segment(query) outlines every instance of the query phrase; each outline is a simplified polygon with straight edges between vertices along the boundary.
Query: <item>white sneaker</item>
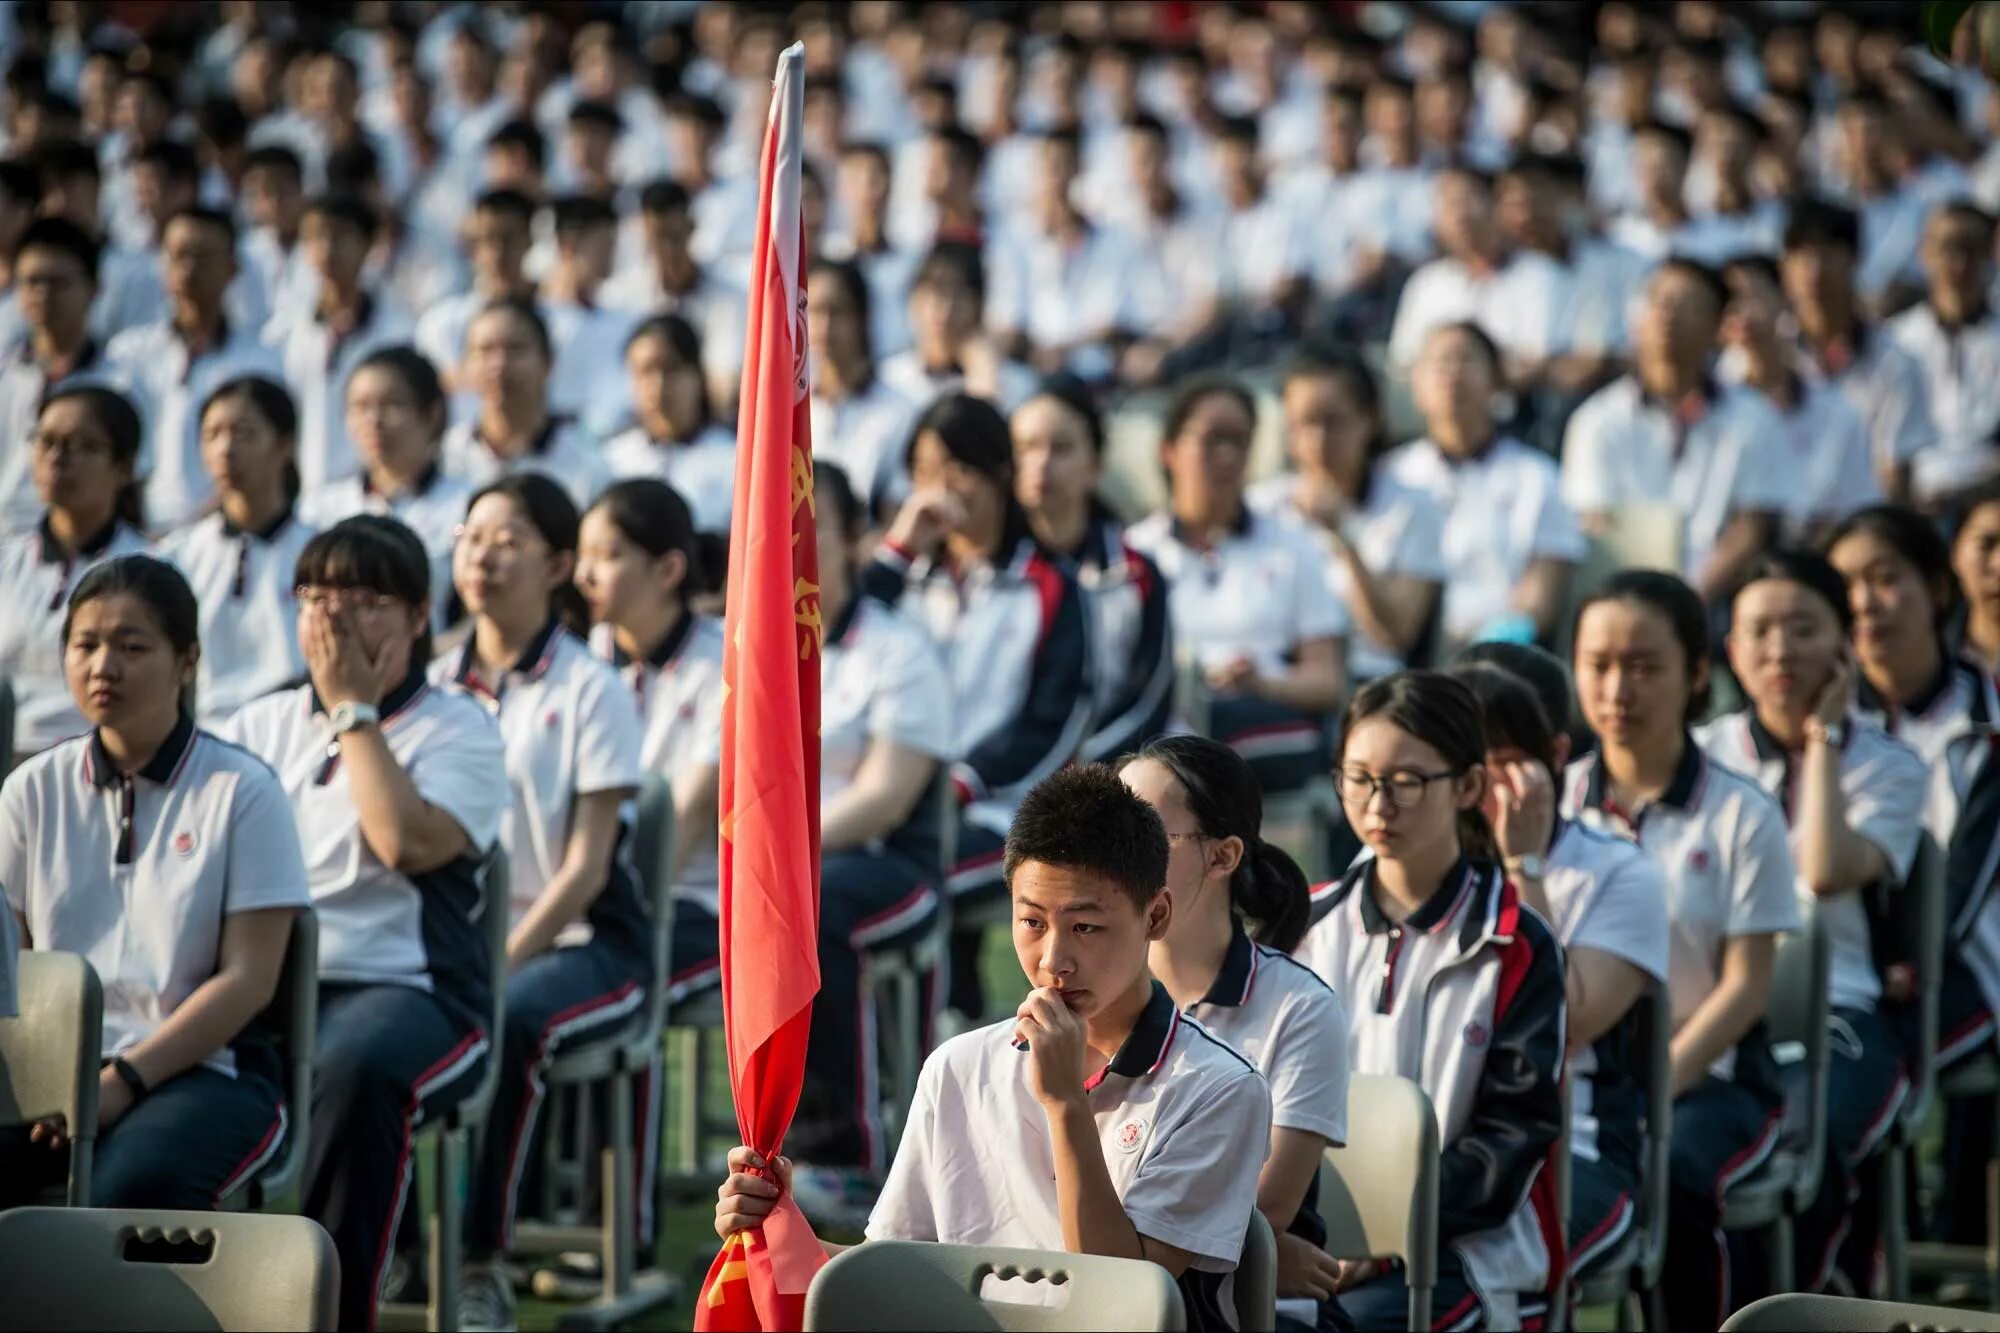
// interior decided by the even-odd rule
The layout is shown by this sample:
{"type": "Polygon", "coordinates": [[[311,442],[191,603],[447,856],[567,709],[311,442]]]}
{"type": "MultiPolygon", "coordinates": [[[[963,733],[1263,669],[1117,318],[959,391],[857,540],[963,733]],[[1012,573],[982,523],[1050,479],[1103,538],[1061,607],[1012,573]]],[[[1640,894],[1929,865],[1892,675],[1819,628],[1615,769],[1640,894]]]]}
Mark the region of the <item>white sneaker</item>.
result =
{"type": "Polygon", "coordinates": [[[517,1328],[515,1304],[510,1285],[498,1267],[488,1264],[466,1264],[462,1276],[459,1295],[459,1328],[465,1333],[513,1333],[517,1328]]]}

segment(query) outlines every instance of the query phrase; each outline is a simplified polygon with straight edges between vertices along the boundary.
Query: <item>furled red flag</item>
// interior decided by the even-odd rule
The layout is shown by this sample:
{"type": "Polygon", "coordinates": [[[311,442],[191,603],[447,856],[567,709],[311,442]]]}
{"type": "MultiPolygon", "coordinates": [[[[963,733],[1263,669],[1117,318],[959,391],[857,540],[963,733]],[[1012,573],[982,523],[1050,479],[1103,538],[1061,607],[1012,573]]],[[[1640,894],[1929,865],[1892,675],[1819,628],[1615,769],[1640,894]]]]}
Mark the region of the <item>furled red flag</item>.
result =
{"type": "MultiPolygon", "coordinates": [[[[729,1069],[741,1140],[768,1160],[778,1154],[801,1090],[813,997],[818,989],[820,620],[808,399],[801,194],[803,45],[795,44],[780,55],[761,160],[758,218],[750,287],[728,575],[720,788],[720,952],[729,1069]]],[[[731,1237],[711,1268],[696,1309],[696,1329],[795,1330],[802,1327],[805,1290],[825,1256],[789,1194],[761,1230],[731,1237]]]]}

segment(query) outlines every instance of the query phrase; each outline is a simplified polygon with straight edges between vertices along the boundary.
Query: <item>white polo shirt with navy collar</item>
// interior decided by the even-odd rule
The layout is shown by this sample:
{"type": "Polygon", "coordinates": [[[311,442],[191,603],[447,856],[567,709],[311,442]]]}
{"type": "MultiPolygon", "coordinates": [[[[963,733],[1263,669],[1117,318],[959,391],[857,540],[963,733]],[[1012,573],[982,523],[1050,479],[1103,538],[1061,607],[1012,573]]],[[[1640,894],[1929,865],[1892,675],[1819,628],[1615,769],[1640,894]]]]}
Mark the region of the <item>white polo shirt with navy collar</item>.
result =
{"type": "Polygon", "coordinates": [[[1889,338],[1918,364],[1925,384],[1933,434],[1929,445],[1913,457],[1911,487],[1920,501],[1966,489],[2000,472],[2000,449],[1993,443],[2000,428],[2000,313],[1990,312],[1964,326],[1946,326],[1926,301],[1890,319],[1883,328],[1889,338]]]}
{"type": "Polygon", "coordinates": [[[201,655],[197,683],[197,706],[205,723],[213,724],[247,702],[303,678],[305,665],[296,630],[295,576],[298,558],[316,532],[289,512],[263,532],[243,532],[218,511],[165,539],[158,555],[176,565],[186,578],[199,603],[201,655]]]}
{"type": "Polygon", "coordinates": [[[1508,353],[1534,359],[1565,351],[1561,341],[1569,324],[1563,301],[1568,292],[1568,275],[1550,256],[1522,249],[1485,273],[1476,272],[1461,260],[1444,255],[1420,266],[1410,277],[1399,298],[1389,339],[1388,356],[1393,365],[1406,368],[1415,362],[1429,333],[1445,325],[1466,320],[1479,324],[1508,353]]]}
{"type": "Polygon", "coordinates": [[[358,325],[343,336],[335,336],[313,311],[302,311],[282,322],[275,320],[264,335],[280,356],[284,379],[297,404],[299,427],[295,456],[303,490],[309,492],[328,482],[353,475],[360,467],[345,425],[346,381],[363,358],[379,348],[406,342],[413,331],[409,315],[391,303],[364,294],[358,325]]]}
{"type": "Polygon", "coordinates": [[[296,820],[319,926],[319,969],[322,983],[400,985],[444,996],[477,1017],[487,1009],[490,975],[484,929],[480,922],[479,865],[497,838],[510,793],[497,776],[505,771],[505,752],[497,729],[484,710],[467,698],[430,688],[421,671],[413,671],[380,704],[382,737],[423,800],[456,821],[471,845],[466,856],[431,872],[408,876],[381,861],[363,835],[339,741],[311,684],[264,697],[240,709],[221,729],[275,768],[296,820]]]}
{"type": "MultiPolygon", "coordinates": [[[[1894,885],[1898,888],[1906,881],[1917,852],[1928,782],[1925,766],[1914,751],[1871,723],[1857,719],[1850,724],[1839,758],[1839,782],[1848,828],[1877,847],[1889,863],[1894,885]]],[[[1801,879],[1796,886],[1802,912],[1816,916],[1826,926],[1831,942],[1830,994],[1833,1007],[1872,1011],[1881,993],[1863,889],[1822,897],[1801,879]]],[[[1791,819],[1802,757],[1788,753],[1748,708],[1717,718],[1694,731],[1695,737],[1709,755],[1757,781],[1791,819]]]]}
{"type": "Polygon", "coordinates": [[[376,489],[365,471],[299,497],[299,515],[306,524],[322,530],[348,517],[366,513],[400,520],[418,536],[430,558],[433,625],[443,628],[453,594],[452,557],[458,530],[462,525],[474,490],[459,478],[446,476],[436,463],[408,489],[390,496],[376,489]]]}
{"type": "Polygon", "coordinates": [[[1425,437],[1407,444],[1388,455],[1381,467],[1387,479],[1427,494],[1442,514],[1443,536],[1440,548],[1445,572],[1441,625],[1451,643],[1472,642],[1491,624],[1512,614],[1515,587],[1532,564],[1543,559],[1571,565],[1583,561],[1587,545],[1572,511],[1560,496],[1557,466],[1546,454],[1510,437],[1499,436],[1475,457],[1458,458],[1425,437]]]}
{"type": "MultiPolygon", "coordinates": [[[[948,765],[955,754],[951,685],[942,655],[925,629],[902,613],[856,590],[827,632],[821,656],[822,684],[820,731],[821,808],[849,788],[876,740],[888,741],[948,765]]],[[[880,841],[903,850],[928,866],[939,856],[931,803],[921,800],[907,824],[880,841]]]]}
{"type": "MultiPolygon", "coordinates": [[[[563,866],[578,797],[617,790],[635,796],[643,781],[640,720],[631,695],[609,664],[592,655],[585,643],[552,620],[525,647],[519,661],[492,684],[476,674],[474,643],[430,663],[431,685],[470,697],[495,719],[506,753],[506,775],[512,797],[499,836],[508,856],[512,922],[519,923],[563,866]]],[[[587,943],[602,924],[615,945],[639,949],[641,957],[651,957],[650,940],[643,932],[647,915],[630,868],[614,855],[610,881],[583,915],[560,933],[558,944],[587,943]]]]}
{"type": "Polygon", "coordinates": [[[31,531],[45,507],[33,478],[33,440],[41,408],[54,391],[68,382],[116,381],[115,367],[107,363],[95,338],[86,338],[68,372],[52,379],[34,355],[31,338],[24,334],[0,353],[0,457],[0,535],[31,531]]]}
{"type": "Polygon", "coordinates": [[[1126,544],[1151,557],[1168,585],[1174,641],[1205,668],[1220,667],[1240,656],[1250,659],[1261,676],[1280,676],[1290,669],[1290,660],[1303,641],[1347,636],[1352,625],[1345,603],[1333,593],[1322,553],[1302,524],[1281,515],[1258,514],[1245,505],[1234,528],[1212,546],[1196,545],[1169,512],[1156,513],[1126,529],[1126,544]]]}
{"type": "Polygon", "coordinates": [[[1565,432],[1561,473],[1563,500],[1579,515],[1610,513],[1623,506],[1671,503],[1682,517],[1682,575],[1697,579],[1730,521],[1741,512],[1785,515],[1797,485],[1796,468],[1784,444],[1784,426],[1762,395],[1740,387],[1713,386],[1671,409],[1646,393],[1635,376],[1627,375],[1592,395],[1572,415],[1565,432]]]}
{"type": "Polygon", "coordinates": [[[1914,357],[1900,346],[1883,329],[1857,325],[1854,336],[1816,354],[1807,349],[1801,357],[1808,376],[1838,387],[1863,419],[1877,467],[1908,464],[1933,442],[1934,426],[1924,374],[1914,357]]]}
{"type": "MultiPolygon", "coordinates": [[[[1137,1233],[1192,1254],[1191,1274],[1232,1274],[1240,1257],[1270,1136],[1271,1098],[1264,1080],[1243,1056],[1175,1007],[1171,997],[1156,981],[1151,1000],[1116,1055],[1085,1083],[1110,1179],[1137,1233]]],[[[894,1162],[866,1227],[867,1238],[1065,1250],[1047,1113],[1034,1096],[1026,1053],[1014,1047],[1015,1020],[1011,1019],[953,1037],[926,1059],[894,1162]]],[[[1214,1293],[1221,1317],[1235,1326],[1226,1290],[1182,1282],[1214,1293]]]]}
{"type": "Polygon", "coordinates": [[[1838,386],[1809,377],[1802,368],[1793,380],[1793,400],[1788,404],[1743,382],[1744,360],[1732,350],[1718,361],[1718,378],[1761,396],[1777,415],[1785,458],[1793,483],[1781,513],[1781,541],[1807,545],[1816,530],[1885,499],[1865,423],[1847,395],[1838,386]]]}
{"type": "MultiPolygon", "coordinates": [[[[1587,828],[1633,840],[1653,859],[1665,879],[1670,928],[1667,978],[1672,1024],[1676,1031],[1719,985],[1723,948],[1730,937],[1795,932],[1804,924],[1795,892],[1796,873],[1783,812],[1753,780],[1707,757],[1691,735],[1672,781],[1658,798],[1636,812],[1621,811],[1611,799],[1599,756],[1594,754],[1573,762],[1566,771],[1562,813],[1587,828]]],[[[1716,1060],[1710,1072],[1723,1079],[1733,1079],[1745,1041],[1716,1060]]]]}
{"type": "Polygon", "coordinates": [[[242,376],[257,375],[286,385],[285,368],[278,352],[260,339],[255,330],[224,323],[218,344],[196,357],[170,319],[125,330],[113,338],[106,349],[106,362],[135,398],[145,423],[145,443],[138,472],[145,482],[145,517],[152,531],[172,531],[193,522],[214,500],[214,484],[201,459],[200,412],[210,394],[223,384],[242,376]]]}
{"type": "Polygon", "coordinates": [[[579,510],[586,509],[612,478],[596,439],[570,418],[551,415],[526,452],[517,458],[502,458],[484,439],[476,421],[450,427],[443,438],[442,471],[475,492],[496,481],[519,472],[539,473],[562,486],[579,510]]]}
{"type": "Polygon", "coordinates": [[[637,425],[607,440],[601,458],[612,479],[650,478],[669,484],[687,504],[697,533],[726,534],[733,515],[733,491],[736,469],[736,442],[734,433],[720,423],[710,423],[687,442],[654,441],[637,425]]]}
{"type": "MultiPolygon", "coordinates": [[[[102,1055],[124,1051],[149,1037],[217,970],[225,919],[246,911],[307,908],[311,901],[293,815],[273,770],[249,752],[209,734],[184,717],[150,760],[133,774],[117,770],[93,730],[25,761],[0,788],[0,875],[9,905],[25,919],[34,949],[80,953],[94,968],[103,990],[102,1055]]],[[[235,1054],[227,1045],[201,1061],[208,1067],[234,1077],[235,1054]]]]}
{"type": "Polygon", "coordinates": [[[87,726],[67,687],[61,633],[69,598],[86,572],[107,559],[148,552],[148,544],[136,530],[117,519],[73,552],[65,550],[50,532],[45,515],[35,528],[0,541],[0,617],[0,671],[13,687],[16,707],[14,746],[17,753],[33,753],[83,731],[87,726]]]}

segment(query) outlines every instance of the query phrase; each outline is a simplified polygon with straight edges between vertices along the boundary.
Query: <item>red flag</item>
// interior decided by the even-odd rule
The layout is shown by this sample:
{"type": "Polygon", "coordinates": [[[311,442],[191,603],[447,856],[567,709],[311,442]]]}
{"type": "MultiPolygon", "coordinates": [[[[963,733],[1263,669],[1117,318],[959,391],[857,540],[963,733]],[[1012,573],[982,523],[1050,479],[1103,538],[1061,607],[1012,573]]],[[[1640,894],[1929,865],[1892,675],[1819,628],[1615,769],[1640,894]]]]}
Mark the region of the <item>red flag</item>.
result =
{"type": "MultiPolygon", "coordinates": [[[[760,200],[749,297],[728,577],[720,790],[720,954],[729,1070],[742,1141],[768,1160],[778,1154],[801,1090],[813,995],[818,991],[820,620],[808,399],[801,191],[803,45],[796,43],[780,56],[760,167],[760,200]]],[[[760,1231],[731,1237],[711,1268],[695,1312],[697,1329],[801,1329],[804,1293],[825,1256],[789,1194],[760,1231]]]]}

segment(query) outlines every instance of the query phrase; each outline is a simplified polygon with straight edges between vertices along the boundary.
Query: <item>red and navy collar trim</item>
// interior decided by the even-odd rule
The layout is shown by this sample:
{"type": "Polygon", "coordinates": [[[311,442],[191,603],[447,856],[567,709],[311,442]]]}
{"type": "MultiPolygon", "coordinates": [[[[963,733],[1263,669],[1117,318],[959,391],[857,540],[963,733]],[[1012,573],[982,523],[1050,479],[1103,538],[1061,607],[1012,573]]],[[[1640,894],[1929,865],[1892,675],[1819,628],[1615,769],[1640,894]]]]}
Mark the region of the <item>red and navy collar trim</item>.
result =
{"type": "Polygon", "coordinates": [[[277,518],[260,529],[248,531],[238,527],[228,518],[227,514],[219,511],[223,534],[228,538],[253,537],[265,543],[274,542],[295,517],[295,506],[289,504],[277,518]]]}
{"type": "Polygon", "coordinates": [[[48,514],[45,510],[38,524],[38,557],[42,564],[68,564],[79,558],[94,558],[103,554],[110,548],[119,531],[121,520],[114,515],[104,526],[84,540],[72,551],[65,547],[53,532],[48,514]]]}
{"type": "Polygon", "coordinates": [[[1245,930],[1241,920],[1232,916],[1232,936],[1216,978],[1200,1003],[1225,1007],[1239,1007],[1246,1004],[1252,993],[1259,968],[1259,951],[1245,930]]]}
{"type": "MultiPolygon", "coordinates": [[[[428,682],[422,668],[414,669],[384,697],[379,706],[380,724],[385,727],[415,704],[427,690],[428,682]]],[[[315,687],[309,685],[311,711],[316,714],[325,714],[327,710],[315,687]]]]}
{"type": "Polygon", "coordinates": [[[398,495],[392,495],[377,488],[370,473],[365,470],[361,473],[360,486],[364,496],[379,496],[386,500],[418,498],[428,493],[441,476],[441,465],[433,460],[409,488],[398,495]]]}
{"type": "MultiPolygon", "coordinates": [[[[693,612],[684,610],[680,617],[646,656],[647,665],[656,669],[664,669],[673,663],[693,632],[697,618],[693,612]]],[[[616,639],[611,637],[611,660],[614,667],[621,668],[631,665],[635,661],[617,646],[616,639]]]]}
{"type": "MultiPolygon", "coordinates": [[[[561,623],[552,617],[524,647],[518,659],[500,676],[503,683],[507,677],[519,675],[531,680],[539,680],[549,669],[564,633],[561,623]]],[[[476,657],[476,640],[469,637],[460,652],[452,676],[453,683],[479,695],[497,699],[498,693],[487,689],[474,673],[476,657]]],[[[690,618],[684,616],[683,623],[690,618]]]]}
{"type": "MultiPolygon", "coordinates": [[[[1189,549],[1201,552],[1212,550],[1213,546],[1198,540],[1180,518],[1173,516],[1170,520],[1170,531],[1173,539],[1189,549]]],[[[1238,513],[1228,528],[1228,534],[1239,538],[1248,536],[1252,531],[1255,519],[1248,504],[1239,504],[1238,513]]]]}
{"type": "MultiPolygon", "coordinates": [[[[556,435],[571,420],[566,414],[550,413],[530,442],[524,456],[541,457],[548,453],[556,435]]],[[[482,424],[476,421],[471,426],[473,440],[496,457],[501,456],[484,434],[482,424]]]]}
{"type": "Polygon", "coordinates": [[[1439,889],[1402,923],[1393,922],[1381,909],[1370,886],[1377,863],[1371,860],[1359,868],[1358,903],[1364,929],[1370,934],[1382,934],[1398,928],[1425,933],[1438,933],[1454,919],[1477,885],[1480,877],[1475,866],[1462,855],[1441,880],[1439,889]]]}
{"type": "Polygon", "coordinates": [[[173,729],[145,765],[131,774],[123,773],[112,760],[103,745],[100,732],[94,728],[84,749],[83,766],[85,780],[94,786],[105,789],[112,788],[133,777],[142,778],[158,786],[171,786],[184,769],[194,746],[196,730],[193,720],[188,714],[182,713],[173,729]]]}
{"type": "MultiPolygon", "coordinates": [[[[1684,811],[1691,810],[1698,804],[1705,786],[1707,762],[1700,747],[1689,734],[1683,732],[1682,753],[1673,777],[1666,788],[1652,804],[1669,806],[1684,811]]],[[[1594,753],[1590,758],[1584,800],[1587,807],[1614,814],[1633,824],[1641,812],[1625,812],[1610,801],[1602,756],[1594,753]]]]}
{"type": "Polygon", "coordinates": [[[1138,1020],[1110,1061],[1085,1082],[1085,1091],[1094,1091],[1108,1073],[1129,1079],[1144,1077],[1157,1072],[1167,1059],[1179,1030],[1181,1015],[1166,987],[1155,978],[1150,997],[1138,1020]]]}
{"type": "MultiPolygon", "coordinates": [[[[1940,647],[1940,667],[1935,679],[1906,700],[1894,701],[1884,698],[1863,675],[1857,681],[1857,701],[1862,709],[1890,716],[1906,716],[1925,717],[1947,696],[1961,673],[1977,676],[1977,669],[1961,659],[1956,659],[1941,642],[1940,647]]],[[[1972,693],[1976,701],[1982,692],[1976,689],[1972,693]]]]}

